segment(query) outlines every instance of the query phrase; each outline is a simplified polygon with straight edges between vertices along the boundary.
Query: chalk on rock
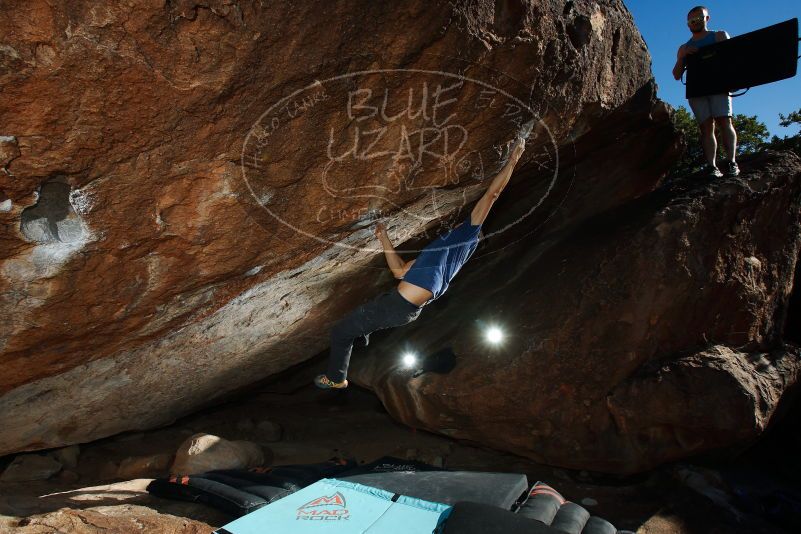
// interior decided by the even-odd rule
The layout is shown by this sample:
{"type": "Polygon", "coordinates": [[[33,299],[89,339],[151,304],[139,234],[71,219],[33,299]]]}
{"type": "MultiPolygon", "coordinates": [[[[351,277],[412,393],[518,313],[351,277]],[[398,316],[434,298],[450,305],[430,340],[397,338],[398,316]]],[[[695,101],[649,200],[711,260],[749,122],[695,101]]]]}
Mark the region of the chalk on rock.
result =
{"type": "Polygon", "coordinates": [[[30,242],[47,243],[57,242],[70,243],[80,241],[83,235],[83,230],[80,217],[73,208],[69,200],[70,190],[70,185],[59,181],[50,181],[41,186],[37,203],[33,206],[24,209],[21,215],[20,231],[30,242]]]}
{"type": "Polygon", "coordinates": [[[518,133],[517,138],[518,139],[526,140],[530,135],[536,123],[535,119],[533,117],[532,119],[523,124],[520,129],[518,133]]]}

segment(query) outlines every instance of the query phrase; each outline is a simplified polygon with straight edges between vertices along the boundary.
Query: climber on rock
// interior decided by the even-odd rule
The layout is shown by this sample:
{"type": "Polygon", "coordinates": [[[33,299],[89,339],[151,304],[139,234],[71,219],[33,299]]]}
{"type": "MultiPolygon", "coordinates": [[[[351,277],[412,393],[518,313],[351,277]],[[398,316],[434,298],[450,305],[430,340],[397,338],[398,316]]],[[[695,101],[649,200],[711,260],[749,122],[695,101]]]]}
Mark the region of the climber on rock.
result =
{"type": "Polygon", "coordinates": [[[334,324],[331,334],[331,344],[327,372],[314,378],[314,384],[322,389],[347,387],[348,383],[346,377],[353,344],[357,340],[366,346],[370,332],[402,325],[416,320],[425,305],[442,295],[455,275],[474,252],[478,244],[481,227],[492,206],[508,183],[515,166],[525,149],[526,132],[516,139],[511,149],[509,158],[465,220],[427,245],[415,259],[405,263],[394,249],[383,224],[377,223],[374,232],[382,244],[388,265],[395,278],[402,280],[398,285],[353,310],[350,314],[334,324]]]}

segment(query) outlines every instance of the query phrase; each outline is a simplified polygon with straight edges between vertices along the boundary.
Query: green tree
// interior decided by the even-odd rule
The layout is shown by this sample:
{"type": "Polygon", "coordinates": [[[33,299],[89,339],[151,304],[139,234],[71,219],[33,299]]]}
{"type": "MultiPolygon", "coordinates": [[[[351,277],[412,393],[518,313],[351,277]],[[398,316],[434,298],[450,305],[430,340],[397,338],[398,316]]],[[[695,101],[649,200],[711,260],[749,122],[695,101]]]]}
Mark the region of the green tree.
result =
{"type": "MultiPolygon", "coordinates": [[[[670,172],[671,177],[690,173],[700,170],[706,163],[700,139],[700,129],[693,115],[685,107],[681,106],[675,110],[673,117],[674,126],[683,135],[686,145],[686,151],[670,172]]],[[[765,124],[759,121],[756,116],[749,116],[741,114],[734,114],[732,121],[737,134],[737,156],[753,153],[763,149],[768,141],[769,133],[765,124]]],[[[718,146],[716,160],[721,161],[727,158],[723,146],[720,130],[716,127],[715,132],[718,146]]]]}
{"type": "Polygon", "coordinates": [[[685,107],[681,106],[675,110],[673,117],[674,126],[684,139],[685,145],[685,151],[676,163],[670,173],[671,176],[675,176],[687,174],[700,169],[704,162],[703,151],[700,141],[700,131],[694,118],[685,107]]]}
{"type": "Polygon", "coordinates": [[[780,120],[780,125],[784,127],[788,127],[794,124],[801,126],[801,107],[799,110],[791,112],[788,116],[782,115],[784,114],[779,114],[780,120]]]}
{"type": "MultiPolygon", "coordinates": [[[[766,147],[775,150],[791,150],[801,157],[801,128],[798,133],[789,137],[785,135],[782,139],[774,135],[766,147]]],[[[781,127],[789,127],[795,125],[801,126],[801,109],[790,113],[786,116],[779,113],[780,121],[781,127]]]]}
{"type": "MultiPolygon", "coordinates": [[[[756,116],[749,116],[738,114],[733,117],[734,128],[737,134],[737,151],[738,155],[742,155],[754,153],[763,149],[769,138],[769,132],[765,124],[759,121],[756,116]]],[[[718,134],[718,158],[721,158],[721,138],[718,134]]]]}

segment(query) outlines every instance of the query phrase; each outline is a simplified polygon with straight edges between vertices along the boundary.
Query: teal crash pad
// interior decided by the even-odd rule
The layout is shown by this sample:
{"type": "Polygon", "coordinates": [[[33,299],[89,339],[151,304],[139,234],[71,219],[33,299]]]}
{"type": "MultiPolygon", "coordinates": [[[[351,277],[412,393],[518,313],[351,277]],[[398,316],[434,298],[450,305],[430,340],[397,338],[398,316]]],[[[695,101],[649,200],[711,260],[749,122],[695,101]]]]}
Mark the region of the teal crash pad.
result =
{"type": "Polygon", "coordinates": [[[215,531],[216,534],[284,534],[318,534],[322,533],[335,534],[431,534],[450,514],[451,506],[402,495],[376,488],[342,480],[324,478],[317,482],[243,516],[215,531]]]}

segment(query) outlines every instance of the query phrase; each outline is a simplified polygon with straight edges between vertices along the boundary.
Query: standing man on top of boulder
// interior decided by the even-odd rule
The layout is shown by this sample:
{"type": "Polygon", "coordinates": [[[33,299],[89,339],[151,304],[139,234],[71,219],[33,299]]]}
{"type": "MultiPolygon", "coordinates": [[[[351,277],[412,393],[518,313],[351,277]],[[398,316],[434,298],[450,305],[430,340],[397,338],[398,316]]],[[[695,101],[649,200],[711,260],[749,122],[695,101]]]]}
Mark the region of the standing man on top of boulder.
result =
{"type": "MultiPolygon", "coordinates": [[[[737,137],[732,121],[732,100],[728,93],[689,98],[688,101],[701,130],[701,142],[708,165],[707,170],[711,176],[720,177],[724,175],[716,165],[717,142],[715,136],[715,123],[720,128],[726,153],[730,157],[725,167],[725,176],[739,176],[739,169],[736,162],[736,149],[737,137]]],[[[677,60],[672,72],[675,79],[679,80],[686,68],[685,61],[686,56],[697,52],[699,48],[730,38],[726,31],[713,31],[708,29],[709,11],[705,6],[696,6],[688,12],[687,21],[692,37],[678,49],[677,60]]]]}

